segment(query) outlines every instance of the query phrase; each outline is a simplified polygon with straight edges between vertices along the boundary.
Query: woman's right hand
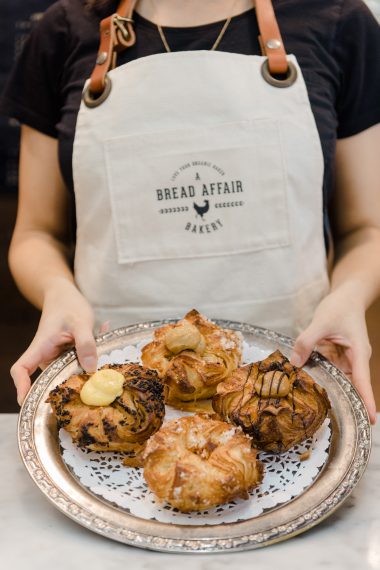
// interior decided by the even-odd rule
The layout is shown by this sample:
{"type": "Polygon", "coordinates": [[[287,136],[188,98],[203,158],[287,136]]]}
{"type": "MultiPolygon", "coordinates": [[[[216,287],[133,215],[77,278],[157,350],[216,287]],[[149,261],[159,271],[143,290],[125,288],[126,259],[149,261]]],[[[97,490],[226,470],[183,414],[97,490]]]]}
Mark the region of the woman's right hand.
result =
{"type": "Polygon", "coordinates": [[[31,382],[30,376],[39,367],[43,369],[67,349],[74,346],[77,352],[79,363],[86,372],[95,372],[97,365],[97,358],[96,345],[93,332],[94,322],[93,310],[87,301],[72,282],[63,279],[52,286],[46,294],[41,317],[37,332],[32,342],[28,348],[11,368],[11,374],[17,390],[17,400],[20,406],[30,388],[31,382]]]}

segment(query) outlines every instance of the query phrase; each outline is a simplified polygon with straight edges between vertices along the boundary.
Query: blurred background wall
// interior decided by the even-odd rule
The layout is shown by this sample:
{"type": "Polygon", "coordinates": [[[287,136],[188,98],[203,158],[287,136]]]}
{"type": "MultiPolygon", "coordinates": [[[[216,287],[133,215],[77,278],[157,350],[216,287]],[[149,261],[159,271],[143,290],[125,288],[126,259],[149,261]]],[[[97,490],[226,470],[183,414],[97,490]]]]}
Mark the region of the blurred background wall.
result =
{"type": "MultiPolygon", "coordinates": [[[[7,264],[7,252],[15,220],[17,203],[17,180],[19,127],[16,121],[0,117],[0,373],[1,385],[0,412],[16,412],[18,408],[12,381],[9,374],[10,366],[26,348],[32,339],[38,324],[39,312],[23,299],[17,290],[10,275],[7,264]]],[[[0,0],[0,91],[2,90],[11,67],[30,31],[49,5],[53,4],[53,0],[0,0]]],[[[368,322],[373,353],[371,364],[373,381],[375,388],[378,410],[380,410],[380,300],[368,312],[368,322]]],[[[380,20],[380,0],[368,0],[368,4],[380,20]]]]}

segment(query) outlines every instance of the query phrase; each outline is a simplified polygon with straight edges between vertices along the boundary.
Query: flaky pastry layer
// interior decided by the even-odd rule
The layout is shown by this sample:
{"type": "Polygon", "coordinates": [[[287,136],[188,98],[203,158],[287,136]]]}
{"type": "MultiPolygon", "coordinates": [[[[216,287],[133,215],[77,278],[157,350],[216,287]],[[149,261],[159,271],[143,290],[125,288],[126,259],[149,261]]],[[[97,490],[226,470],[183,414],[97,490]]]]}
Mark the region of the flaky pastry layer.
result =
{"type": "Polygon", "coordinates": [[[263,473],[263,466],[257,459],[257,450],[252,448],[250,438],[243,433],[241,429],[199,414],[170,421],[149,439],[144,454],[144,476],[150,488],[160,500],[165,501],[183,512],[203,510],[239,498],[248,498],[248,493],[262,481],[263,473]]]}
{"type": "Polygon", "coordinates": [[[112,368],[124,375],[123,393],[107,406],[90,406],[83,403],[80,397],[81,389],[90,375],[84,374],[74,375],[51,391],[47,400],[58,420],[58,425],[70,433],[74,443],[80,446],[96,451],[121,451],[126,453],[125,464],[132,466],[141,466],[141,454],[149,437],[159,429],[162,424],[165,413],[165,409],[162,384],[159,380],[155,371],[144,368],[138,364],[129,363],[121,365],[105,365],[101,369],[112,368]]]}
{"type": "Polygon", "coordinates": [[[153,341],[145,346],[142,351],[142,361],[144,365],[157,371],[160,378],[168,388],[167,401],[174,405],[179,402],[209,398],[215,394],[217,384],[225,379],[241,363],[241,337],[233,331],[223,329],[212,323],[195,310],[191,310],[179,323],[165,325],[155,331],[153,341]]]}

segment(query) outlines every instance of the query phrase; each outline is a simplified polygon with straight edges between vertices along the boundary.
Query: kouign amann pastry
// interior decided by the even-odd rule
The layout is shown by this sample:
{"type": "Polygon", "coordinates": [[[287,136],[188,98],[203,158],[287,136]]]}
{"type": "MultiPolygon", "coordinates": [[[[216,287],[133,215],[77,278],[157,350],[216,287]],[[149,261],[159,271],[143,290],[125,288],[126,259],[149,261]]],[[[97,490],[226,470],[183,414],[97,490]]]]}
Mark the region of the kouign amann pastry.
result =
{"type": "Polygon", "coordinates": [[[70,433],[75,444],[96,451],[120,451],[126,453],[125,464],[132,466],[141,465],[141,454],[149,437],[161,427],[165,413],[163,387],[154,370],[147,369],[134,362],[120,365],[106,365],[94,374],[80,374],[72,376],[51,391],[47,400],[58,420],[58,425],[70,433]]]}
{"type": "Polygon", "coordinates": [[[142,349],[142,361],[145,366],[157,370],[159,377],[168,387],[167,401],[174,404],[179,401],[187,402],[208,398],[215,394],[217,384],[226,378],[241,363],[241,335],[230,330],[223,329],[212,323],[194,309],[181,320],[174,324],[168,324],[156,330],[154,334],[154,340],[142,349]]]}
{"type": "Polygon", "coordinates": [[[257,459],[257,450],[253,449],[250,438],[243,433],[241,429],[199,414],[170,421],[149,439],[143,455],[144,461],[144,476],[149,487],[157,497],[184,512],[203,510],[239,498],[248,498],[248,492],[262,482],[263,474],[263,465],[257,459]]]}
{"type": "Polygon", "coordinates": [[[238,368],[226,381],[218,385],[216,394],[213,399],[213,408],[222,419],[239,426],[252,438],[254,446],[262,450],[274,452],[284,452],[294,445],[312,436],[323,422],[331,406],[326,391],[320,386],[302,369],[292,365],[280,351],[276,351],[264,360],[238,368]]]}

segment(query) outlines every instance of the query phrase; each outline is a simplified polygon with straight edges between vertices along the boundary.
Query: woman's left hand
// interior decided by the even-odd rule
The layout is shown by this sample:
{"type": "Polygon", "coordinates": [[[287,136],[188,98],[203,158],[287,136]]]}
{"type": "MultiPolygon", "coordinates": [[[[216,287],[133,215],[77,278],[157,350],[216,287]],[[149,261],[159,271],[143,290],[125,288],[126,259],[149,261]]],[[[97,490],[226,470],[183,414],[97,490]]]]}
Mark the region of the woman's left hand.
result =
{"type": "Polygon", "coordinates": [[[315,348],[330,360],[350,378],[363,399],[368,411],[371,423],[376,424],[376,406],[371,384],[369,363],[371,355],[371,347],[369,341],[365,317],[365,310],[351,295],[338,289],[325,297],[316,309],[312,322],[296,339],[291,359],[292,364],[296,366],[303,366],[315,348]]]}

